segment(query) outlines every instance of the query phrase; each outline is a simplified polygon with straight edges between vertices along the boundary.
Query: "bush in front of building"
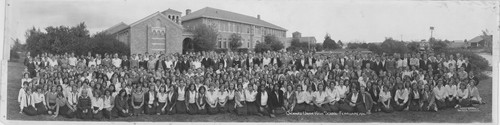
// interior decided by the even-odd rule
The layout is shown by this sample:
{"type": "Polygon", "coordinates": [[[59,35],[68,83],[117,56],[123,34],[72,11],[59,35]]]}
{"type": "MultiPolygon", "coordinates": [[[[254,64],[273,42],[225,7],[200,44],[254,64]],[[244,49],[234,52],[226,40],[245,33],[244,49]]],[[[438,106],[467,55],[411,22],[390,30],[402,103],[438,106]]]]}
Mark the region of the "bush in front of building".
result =
{"type": "Polygon", "coordinates": [[[28,30],[26,33],[27,38],[26,41],[26,50],[32,54],[30,55],[39,55],[42,53],[49,53],[56,54],[71,53],[73,52],[78,55],[82,55],[88,52],[103,54],[106,53],[117,53],[126,55],[130,55],[130,48],[124,43],[117,40],[114,36],[103,33],[98,33],[92,36],[89,33],[86,27],[85,23],[81,23],[75,26],[50,26],[45,28],[45,32],[40,31],[40,29],[33,28],[28,30]]]}

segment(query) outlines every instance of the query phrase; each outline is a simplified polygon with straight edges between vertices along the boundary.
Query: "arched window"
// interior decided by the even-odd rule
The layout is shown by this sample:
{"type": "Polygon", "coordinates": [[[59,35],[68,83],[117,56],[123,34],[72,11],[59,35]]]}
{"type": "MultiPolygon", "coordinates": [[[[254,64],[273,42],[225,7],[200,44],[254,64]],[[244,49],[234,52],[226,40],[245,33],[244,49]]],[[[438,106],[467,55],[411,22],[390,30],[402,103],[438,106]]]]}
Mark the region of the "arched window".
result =
{"type": "Polygon", "coordinates": [[[161,27],[161,20],[159,19],[157,19],[154,26],[157,27],[161,27]]]}

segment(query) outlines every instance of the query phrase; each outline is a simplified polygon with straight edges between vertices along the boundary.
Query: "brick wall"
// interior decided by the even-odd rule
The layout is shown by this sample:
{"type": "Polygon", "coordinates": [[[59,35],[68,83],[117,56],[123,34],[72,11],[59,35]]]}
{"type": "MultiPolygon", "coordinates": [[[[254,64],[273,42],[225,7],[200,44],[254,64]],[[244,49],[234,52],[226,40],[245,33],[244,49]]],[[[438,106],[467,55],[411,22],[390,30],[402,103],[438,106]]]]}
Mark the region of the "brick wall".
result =
{"type": "Polygon", "coordinates": [[[130,41],[131,53],[133,54],[149,52],[150,53],[157,53],[160,51],[164,51],[167,53],[171,53],[182,52],[182,42],[183,38],[182,33],[183,29],[173,22],[159,15],[156,15],[139,23],[130,27],[130,41]],[[159,19],[160,25],[158,26],[157,22],[159,19]]]}

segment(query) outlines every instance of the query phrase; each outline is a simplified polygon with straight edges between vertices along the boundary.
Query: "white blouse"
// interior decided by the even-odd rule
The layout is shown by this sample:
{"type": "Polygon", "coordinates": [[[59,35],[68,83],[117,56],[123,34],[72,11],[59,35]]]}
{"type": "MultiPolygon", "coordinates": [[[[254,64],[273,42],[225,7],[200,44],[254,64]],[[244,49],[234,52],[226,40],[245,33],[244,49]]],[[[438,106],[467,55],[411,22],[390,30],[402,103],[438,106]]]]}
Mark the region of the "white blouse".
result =
{"type": "Polygon", "coordinates": [[[225,102],[227,97],[228,97],[228,92],[226,91],[222,91],[221,93],[220,91],[218,96],[219,102],[225,102]]]}
{"type": "Polygon", "coordinates": [[[245,90],[245,93],[246,101],[250,102],[254,102],[256,99],[257,91],[253,90],[251,93],[249,90],[245,90]]]}
{"type": "Polygon", "coordinates": [[[167,102],[168,94],[166,93],[159,93],[157,94],[158,102],[162,103],[166,103],[167,102]]]}
{"type": "Polygon", "coordinates": [[[228,100],[234,100],[235,94],[235,90],[230,90],[227,92],[228,96],[228,100]]]}
{"type": "Polygon", "coordinates": [[[195,103],[196,101],[197,92],[195,91],[189,91],[189,102],[187,103],[195,103]]]}
{"type": "Polygon", "coordinates": [[[205,95],[207,99],[207,102],[211,104],[214,104],[218,98],[218,91],[217,91],[213,90],[215,91],[210,92],[212,91],[207,91],[205,95]]]}
{"type": "Polygon", "coordinates": [[[268,97],[268,95],[266,91],[262,91],[264,92],[261,92],[261,99],[260,100],[261,104],[259,105],[263,106],[267,105],[268,97]]]}
{"type": "Polygon", "coordinates": [[[380,91],[379,97],[380,101],[385,102],[391,99],[392,96],[391,95],[390,91],[384,92],[385,91],[380,91]]]}
{"type": "Polygon", "coordinates": [[[314,98],[315,96],[315,101],[318,103],[324,102],[326,99],[328,95],[328,93],[323,91],[322,92],[318,91],[317,91],[313,93],[314,98]]]}

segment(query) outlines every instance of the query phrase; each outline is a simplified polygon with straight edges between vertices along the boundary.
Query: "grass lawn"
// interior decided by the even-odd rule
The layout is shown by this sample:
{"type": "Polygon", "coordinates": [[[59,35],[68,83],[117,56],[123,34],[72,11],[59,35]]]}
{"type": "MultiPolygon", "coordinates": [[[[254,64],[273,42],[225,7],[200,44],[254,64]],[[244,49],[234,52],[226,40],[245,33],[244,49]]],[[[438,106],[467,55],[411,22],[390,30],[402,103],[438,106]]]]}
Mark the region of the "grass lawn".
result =
{"type": "MultiPolygon", "coordinates": [[[[481,96],[487,104],[478,106],[480,111],[470,111],[466,112],[455,109],[449,109],[436,112],[416,112],[408,111],[389,113],[373,113],[370,115],[357,116],[349,115],[345,115],[305,116],[278,116],[274,118],[255,116],[239,116],[232,114],[206,115],[164,115],[160,116],[154,115],[146,115],[135,117],[113,119],[112,121],[162,121],[185,122],[405,122],[409,123],[418,122],[458,123],[468,123],[485,122],[489,123],[492,122],[492,78],[481,81],[478,88],[481,92],[481,96]]],[[[21,84],[21,74],[24,68],[23,63],[9,62],[8,67],[8,84],[7,89],[8,93],[7,106],[7,120],[24,120],[47,121],[82,121],[79,119],[69,119],[60,117],[54,118],[48,115],[38,116],[27,116],[19,113],[19,105],[17,101],[18,92],[21,84]]]]}

